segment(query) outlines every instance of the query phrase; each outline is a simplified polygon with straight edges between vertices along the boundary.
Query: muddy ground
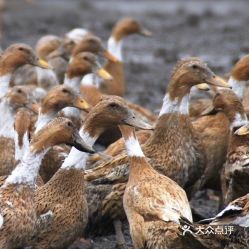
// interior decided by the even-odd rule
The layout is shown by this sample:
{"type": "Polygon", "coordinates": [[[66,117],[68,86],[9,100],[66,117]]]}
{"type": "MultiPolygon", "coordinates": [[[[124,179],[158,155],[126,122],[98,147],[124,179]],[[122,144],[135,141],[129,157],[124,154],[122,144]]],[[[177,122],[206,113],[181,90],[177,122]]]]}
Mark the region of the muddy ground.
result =
{"type": "MultiPolygon", "coordinates": [[[[132,16],[138,19],[149,29],[153,32],[153,37],[147,38],[137,36],[129,37],[124,43],[124,52],[127,86],[127,98],[152,110],[159,109],[165,92],[171,69],[178,59],[185,56],[199,56],[208,62],[215,72],[223,74],[229,71],[232,65],[240,56],[249,52],[249,16],[248,12],[249,6],[249,1],[198,1],[170,0],[172,1],[144,0],[139,1],[125,0],[28,0],[6,0],[7,5],[2,16],[3,22],[1,26],[3,33],[1,44],[3,48],[14,42],[25,42],[33,46],[37,39],[43,35],[51,33],[61,35],[75,27],[82,26],[94,32],[106,41],[116,20],[123,16],[132,16]]],[[[207,202],[203,196],[199,194],[195,205],[203,216],[209,216],[217,212],[217,199],[213,198],[207,202]]],[[[114,236],[93,239],[95,248],[107,249],[114,248],[114,236]]],[[[128,241],[128,232],[126,228],[127,239],[128,241]]]]}

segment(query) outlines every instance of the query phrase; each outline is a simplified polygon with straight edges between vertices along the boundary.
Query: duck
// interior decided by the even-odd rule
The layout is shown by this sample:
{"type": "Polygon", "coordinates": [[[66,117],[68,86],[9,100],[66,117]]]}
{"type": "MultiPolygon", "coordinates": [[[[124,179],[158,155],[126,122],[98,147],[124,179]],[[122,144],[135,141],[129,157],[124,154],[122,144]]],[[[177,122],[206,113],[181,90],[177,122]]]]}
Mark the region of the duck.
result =
{"type": "MultiPolygon", "coordinates": [[[[10,89],[5,96],[1,99],[0,106],[0,111],[2,114],[3,119],[1,123],[0,136],[1,145],[0,148],[0,159],[1,163],[0,168],[0,176],[7,175],[11,173],[15,166],[17,161],[21,159],[15,154],[15,142],[17,138],[16,136],[17,134],[14,127],[15,120],[15,116],[20,108],[24,108],[31,109],[32,101],[26,93],[22,86],[17,86],[10,89]]],[[[27,124],[30,122],[27,120],[27,124]]]]}
{"type": "MultiPolygon", "coordinates": [[[[247,166],[248,162],[248,139],[247,126],[244,126],[232,135],[229,140],[227,158],[222,170],[222,177],[221,179],[222,183],[223,205],[227,205],[230,202],[242,196],[246,195],[249,191],[248,192],[249,187],[247,182],[248,172],[247,166]]],[[[233,130],[235,130],[239,127],[248,122],[244,109],[242,109],[240,115],[241,116],[237,115],[237,124],[235,123],[232,127],[233,130]]]]}
{"type": "MultiPolygon", "coordinates": [[[[11,80],[11,84],[12,86],[17,85],[30,85],[39,86],[47,90],[53,86],[57,84],[57,80],[54,76],[53,72],[50,70],[41,71],[37,71],[33,66],[29,65],[25,65],[16,70],[15,74],[12,76],[11,80]]],[[[59,37],[54,35],[45,35],[40,38],[37,42],[35,46],[35,51],[38,57],[44,61],[48,61],[48,55],[59,47],[62,41],[63,40],[59,37]]]]}
{"type": "MultiPolygon", "coordinates": [[[[38,115],[35,122],[32,126],[32,130],[35,134],[37,132],[57,116],[58,116],[61,110],[66,107],[73,107],[87,112],[90,107],[88,103],[81,97],[79,93],[69,86],[65,85],[59,85],[54,87],[50,90],[42,101],[38,109],[38,115]]],[[[64,153],[66,153],[70,150],[65,146],[57,146],[50,149],[50,150],[44,158],[41,165],[39,173],[44,182],[47,182],[59,168],[64,158],[64,153]]]]}
{"type": "Polygon", "coordinates": [[[243,122],[247,122],[244,114],[243,107],[242,103],[238,97],[232,90],[228,89],[219,89],[213,99],[212,108],[208,107],[206,111],[203,112],[203,115],[192,122],[194,128],[199,137],[202,139],[202,143],[207,155],[207,164],[205,168],[205,172],[201,179],[201,188],[206,187],[220,191],[221,189],[220,176],[216,173],[221,171],[223,165],[226,161],[226,157],[227,153],[229,140],[232,130],[235,125],[243,124],[243,122]],[[240,122],[238,118],[241,114],[242,116],[240,122]]]}
{"type": "Polygon", "coordinates": [[[49,34],[51,35],[46,35],[41,37],[36,43],[35,48],[36,53],[42,60],[47,61],[48,59],[48,55],[57,49],[62,43],[62,38],[58,36],[49,34]]]}
{"type": "Polygon", "coordinates": [[[138,21],[130,17],[126,17],[119,20],[115,25],[112,30],[110,38],[108,39],[107,46],[108,50],[119,60],[113,61],[109,60],[105,66],[105,69],[112,75],[113,79],[112,81],[105,81],[100,84],[100,89],[102,93],[112,95],[124,96],[125,92],[125,83],[124,74],[123,57],[122,52],[123,42],[124,38],[130,35],[135,34],[139,34],[145,36],[151,36],[151,32],[143,27],[138,21]]]}
{"type": "Polygon", "coordinates": [[[90,32],[82,28],[75,28],[66,33],[62,39],[60,46],[55,49],[55,50],[48,54],[47,59],[47,60],[53,69],[54,71],[59,84],[63,84],[64,80],[64,76],[67,69],[67,66],[73,49],[86,35],[90,34],[90,32]]]}
{"type": "Polygon", "coordinates": [[[7,92],[10,86],[10,84],[11,78],[15,71],[20,67],[27,64],[37,67],[45,68],[49,68],[49,65],[44,61],[38,58],[35,53],[31,47],[25,44],[21,43],[11,44],[1,55],[0,62],[0,97],[3,97],[7,92]]]}
{"type": "MultiPolygon", "coordinates": [[[[81,80],[83,76],[92,73],[101,77],[106,79],[110,79],[111,75],[103,69],[99,62],[98,62],[97,58],[93,53],[89,52],[80,52],[73,56],[72,56],[68,65],[67,71],[65,75],[65,78],[64,85],[72,87],[76,92],[80,93],[81,80]]],[[[63,114],[67,117],[72,119],[77,126],[79,128],[80,128],[82,121],[80,113],[77,109],[73,108],[67,108],[63,110],[63,114]]],[[[83,93],[83,97],[85,98],[85,96],[83,93]]]]}
{"type": "MultiPolygon", "coordinates": [[[[33,245],[33,249],[66,248],[77,239],[82,234],[87,222],[88,208],[85,196],[85,188],[84,175],[85,163],[89,153],[80,153],[76,149],[72,148],[68,156],[65,160],[60,168],[50,180],[44,185],[37,189],[35,194],[36,208],[38,214],[51,210],[54,215],[51,224],[37,235],[37,241],[33,245]]],[[[135,127],[145,129],[151,129],[151,127],[138,119],[133,114],[122,99],[116,96],[112,96],[104,99],[91,109],[87,116],[85,121],[80,131],[81,137],[90,147],[94,144],[98,137],[106,128],[121,124],[128,124],[135,127]]]]}
{"type": "Polygon", "coordinates": [[[70,120],[63,118],[56,118],[45,127],[38,132],[32,139],[28,151],[26,151],[22,161],[21,161],[6,179],[3,186],[0,189],[0,215],[1,225],[0,244],[1,248],[10,249],[15,248],[26,247],[34,234],[35,236],[36,225],[39,218],[36,213],[35,206],[35,201],[34,197],[36,177],[42,160],[49,147],[63,143],[69,143],[84,151],[88,151],[89,147],[84,142],[79,135],[77,129],[75,128],[70,120]]]}
{"type": "MultiPolygon", "coordinates": [[[[248,114],[248,110],[249,106],[247,95],[248,96],[249,92],[247,87],[247,83],[249,79],[249,72],[248,68],[249,62],[249,55],[244,56],[238,60],[232,68],[230,72],[227,76],[228,80],[227,81],[230,86],[243,103],[245,109],[248,114]]],[[[191,106],[191,113],[193,117],[197,117],[198,116],[211,104],[213,96],[212,92],[209,92],[212,94],[208,94],[208,95],[204,100],[203,98],[192,102],[194,103],[191,106]]],[[[213,92],[216,92],[215,88],[213,87],[212,86],[213,92]]]]}
{"type": "MultiPolygon", "coordinates": [[[[100,153],[92,155],[89,158],[89,165],[93,167],[97,164],[103,162],[103,160],[108,159],[109,159],[116,156],[120,154],[124,151],[124,141],[122,137],[121,138],[111,144],[100,154],[100,153]]],[[[146,120],[147,116],[150,121],[150,123],[155,123],[156,119],[156,115],[142,115],[145,113],[144,110],[147,112],[147,110],[143,108],[143,110],[135,108],[139,105],[134,105],[134,104],[127,101],[128,106],[133,110],[135,109],[135,113],[139,115],[141,114],[146,120]]],[[[141,145],[143,145],[148,139],[151,135],[153,131],[144,130],[146,131],[142,130],[136,132],[136,135],[141,145]]],[[[201,91],[209,91],[210,87],[205,83],[201,83],[197,85],[196,84],[196,88],[201,91]]]]}
{"type": "Polygon", "coordinates": [[[123,200],[124,209],[129,222],[130,234],[132,239],[133,245],[135,249],[149,248],[153,249],[166,248],[185,248],[181,243],[178,227],[179,225],[179,218],[182,216],[192,221],[192,216],[190,206],[185,191],[175,182],[166,176],[159,173],[150,165],[143,152],[135,135],[135,129],[122,125],[120,128],[124,139],[127,152],[129,159],[130,172],[128,181],[125,190],[123,200]]]}
{"type": "MultiPolygon", "coordinates": [[[[204,171],[206,160],[206,156],[200,140],[194,131],[191,121],[188,115],[188,100],[191,87],[202,82],[212,85],[228,87],[228,84],[218,76],[214,74],[208,66],[200,58],[190,57],[179,61],[173,71],[158,119],[154,127],[153,133],[142,147],[144,153],[150,160],[151,166],[160,173],[168,177],[173,180],[182,187],[190,192],[191,188],[201,176],[204,171]]],[[[86,170],[85,180],[90,181],[94,181],[97,185],[106,184],[111,185],[122,182],[126,182],[129,174],[128,161],[127,153],[123,153],[107,161],[94,168],[86,170]]],[[[94,216],[107,217],[117,216],[112,213],[115,209],[116,205],[120,206],[120,200],[122,203],[123,191],[121,191],[118,198],[106,200],[106,195],[99,194],[102,200],[99,205],[95,207],[94,216]],[[103,213],[103,202],[109,202],[109,206],[108,213],[103,213]]],[[[117,242],[119,246],[123,247],[122,243],[123,239],[117,242]]],[[[121,234],[121,231],[116,231],[116,234],[121,234]]]]}
{"type": "Polygon", "coordinates": [[[72,107],[80,109],[86,111],[88,111],[90,107],[83,97],[79,96],[81,95],[71,87],[68,85],[59,85],[52,88],[43,99],[39,108],[39,113],[38,118],[35,125],[35,132],[42,128],[42,127],[54,118],[57,114],[60,111],[66,107],[72,107]]]}

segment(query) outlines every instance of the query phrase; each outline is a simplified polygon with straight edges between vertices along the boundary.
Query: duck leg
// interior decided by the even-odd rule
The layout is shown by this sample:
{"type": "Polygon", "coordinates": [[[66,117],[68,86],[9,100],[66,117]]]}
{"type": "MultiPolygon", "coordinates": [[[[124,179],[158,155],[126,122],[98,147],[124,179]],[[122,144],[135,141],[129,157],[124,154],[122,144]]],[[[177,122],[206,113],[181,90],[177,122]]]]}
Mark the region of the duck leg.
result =
{"type": "Polygon", "coordinates": [[[119,219],[115,219],[113,222],[114,227],[115,231],[116,239],[117,243],[116,244],[116,248],[121,249],[127,249],[127,248],[124,236],[122,229],[122,223],[119,219]]]}

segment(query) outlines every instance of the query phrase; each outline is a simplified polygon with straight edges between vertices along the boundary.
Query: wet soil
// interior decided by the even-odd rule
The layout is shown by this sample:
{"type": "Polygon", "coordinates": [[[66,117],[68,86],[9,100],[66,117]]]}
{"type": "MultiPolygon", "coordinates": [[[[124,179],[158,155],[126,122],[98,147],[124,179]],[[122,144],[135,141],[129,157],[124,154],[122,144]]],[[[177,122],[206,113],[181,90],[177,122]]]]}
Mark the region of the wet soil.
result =
{"type": "MultiPolygon", "coordinates": [[[[124,16],[132,16],[140,20],[142,24],[153,32],[153,36],[149,38],[134,36],[127,38],[124,43],[124,56],[126,72],[127,91],[126,97],[130,100],[154,111],[160,108],[171,70],[178,59],[187,56],[197,56],[203,58],[215,72],[222,75],[229,71],[234,62],[241,56],[249,52],[249,17],[248,13],[249,1],[226,1],[172,0],[168,1],[158,0],[153,1],[145,0],[136,1],[122,0],[27,0],[7,0],[7,6],[0,17],[3,22],[1,26],[3,33],[1,44],[3,48],[14,42],[23,42],[33,45],[43,35],[51,33],[61,35],[75,27],[84,27],[98,34],[103,40],[107,40],[115,21],[124,16]]],[[[193,202],[199,215],[206,217],[215,214],[218,208],[217,198],[201,192],[193,202]]],[[[100,249],[115,248],[115,237],[111,235],[106,237],[93,238],[94,248],[100,249]]],[[[127,224],[126,233],[127,242],[131,244],[128,234],[127,224]]],[[[82,245],[73,248],[87,248],[82,245]]]]}

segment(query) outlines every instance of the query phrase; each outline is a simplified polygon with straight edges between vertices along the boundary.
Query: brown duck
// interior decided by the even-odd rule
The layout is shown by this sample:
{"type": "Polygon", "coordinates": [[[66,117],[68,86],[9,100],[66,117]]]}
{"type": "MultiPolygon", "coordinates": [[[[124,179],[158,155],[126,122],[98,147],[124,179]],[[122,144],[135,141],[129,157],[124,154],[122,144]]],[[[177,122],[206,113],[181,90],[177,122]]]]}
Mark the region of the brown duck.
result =
{"type": "MultiPolygon", "coordinates": [[[[87,153],[80,153],[76,149],[72,148],[68,156],[65,160],[61,167],[50,180],[50,181],[38,189],[35,196],[37,213],[40,214],[51,210],[53,214],[53,220],[49,226],[38,234],[36,243],[34,243],[33,248],[47,248],[64,248],[68,246],[76,239],[81,236],[87,223],[88,211],[87,203],[85,197],[84,169],[87,157],[88,157],[87,153]]],[[[123,100],[118,97],[113,96],[109,98],[106,98],[93,107],[87,116],[83,126],[80,131],[81,137],[91,146],[93,145],[99,135],[107,128],[116,126],[120,124],[128,124],[140,128],[151,129],[151,127],[138,120],[128,108],[123,100]]]]}
{"type": "MultiPolygon", "coordinates": [[[[202,145],[194,131],[188,113],[188,97],[192,86],[202,82],[210,84],[227,86],[227,83],[214,74],[204,62],[197,58],[190,58],[179,61],[172,74],[168,87],[168,91],[165,96],[162,108],[155,126],[155,130],[143,147],[144,154],[149,158],[151,166],[161,173],[176,181],[179,185],[187,189],[194,185],[204,171],[205,163],[205,154],[202,148],[202,145]]],[[[94,169],[86,171],[86,179],[91,180],[96,179],[97,184],[123,182],[127,181],[129,171],[128,164],[128,158],[125,153],[106,162],[94,169]]],[[[99,196],[102,196],[103,202],[100,201],[100,206],[94,207],[95,211],[93,215],[107,217],[118,217],[113,210],[116,210],[116,202],[119,207],[122,200],[123,192],[121,187],[120,198],[106,200],[100,192],[99,196]],[[108,211],[103,214],[103,209],[108,211]]],[[[118,242],[122,246],[124,239],[121,237],[118,242]]],[[[121,214],[123,209],[118,209],[121,214]]],[[[117,234],[121,234],[120,231],[116,231],[117,234]]]]}
{"type": "Polygon", "coordinates": [[[28,246],[29,241],[35,233],[36,226],[38,221],[35,208],[34,194],[35,188],[35,183],[41,161],[48,149],[48,148],[57,144],[65,143],[69,143],[76,146],[80,149],[84,150],[88,150],[88,148],[80,137],[70,120],[61,118],[57,118],[51,122],[34,136],[31,142],[29,149],[25,154],[22,161],[17,166],[6,180],[4,184],[0,189],[0,217],[1,223],[0,246],[1,248],[10,249],[24,247],[28,246]]]}

